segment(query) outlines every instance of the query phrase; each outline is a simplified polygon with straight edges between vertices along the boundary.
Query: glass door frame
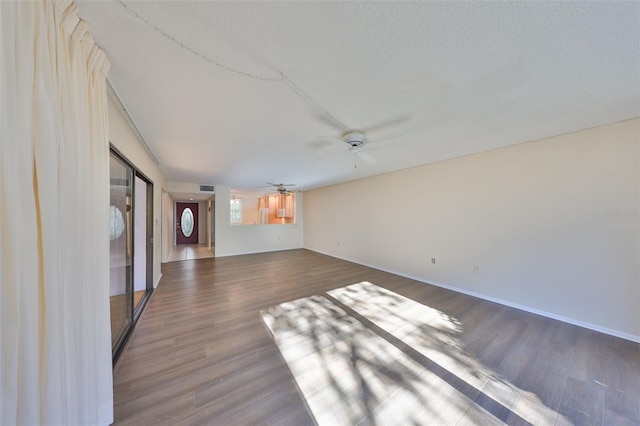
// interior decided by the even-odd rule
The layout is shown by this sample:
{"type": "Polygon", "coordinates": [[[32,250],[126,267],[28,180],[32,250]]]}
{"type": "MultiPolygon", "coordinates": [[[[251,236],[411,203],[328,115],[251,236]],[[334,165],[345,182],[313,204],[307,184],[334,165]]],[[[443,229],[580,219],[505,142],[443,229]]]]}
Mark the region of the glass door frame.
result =
{"type": "Polygon", "coordinates": [[[140,316],[147,304],[153,290],[153,274],[154,218],[153,199],[154,185],[153,181],[132,164],[119,150],[110,143],[109,147],[110,153],[132,171],[131,216],[131,227],[125,231],[130,233],[131,248],[131,267],[128,273],[128,279],[131,285],[131,290],[129,293],[128,308],[128,315],[131,320],[124,331],[112,347],[112,358],[114,366],[122,352],[140,316]],[[133,288],[134,284],[135,245],[135,214],[136,208],[146,208],[146,285],[145,292],[136,306],[134,303],[134,293],[133,288]],[[135,180],[136,176],[147,184],[146,196],[146,200],[136,200],[135,192],[135,180]]]}

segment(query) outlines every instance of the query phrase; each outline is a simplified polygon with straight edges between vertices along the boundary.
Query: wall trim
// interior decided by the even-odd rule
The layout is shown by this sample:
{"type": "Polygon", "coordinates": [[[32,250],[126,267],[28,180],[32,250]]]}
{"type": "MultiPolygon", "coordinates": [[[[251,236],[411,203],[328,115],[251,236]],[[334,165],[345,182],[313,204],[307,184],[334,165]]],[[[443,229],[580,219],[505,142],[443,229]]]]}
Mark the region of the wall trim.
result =
{"type": "Polygon", "coordinates": [[[335,255],[305,247],[307,250],[346,261],[375,269],[417,281],[421,283],[431,285],[474,297],[530,313],[538,315],[580,327],[634,342],[640,344],[640,336],[638,336],[586,322],[559,315],[511,302],[501,299],[470,291],[446,284],[432,281],[428,281],[423,278],[414,276],[393,270],[335,255]]]}

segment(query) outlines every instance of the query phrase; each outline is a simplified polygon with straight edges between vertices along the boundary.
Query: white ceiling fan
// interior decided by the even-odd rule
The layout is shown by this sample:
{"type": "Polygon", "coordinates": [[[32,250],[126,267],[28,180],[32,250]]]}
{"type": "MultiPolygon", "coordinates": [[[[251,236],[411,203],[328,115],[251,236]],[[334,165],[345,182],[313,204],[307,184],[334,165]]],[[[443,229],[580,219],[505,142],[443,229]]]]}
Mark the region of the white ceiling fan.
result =
{"type": "Polygon", "coordinates": [[[377,163],[378,159],[368,150],[383,141],[403,136],[399,134],[373,141],[370,141],[365,135],[364,131],[352,130],[348,130],[342,134],[340,138],[329,136],[323,136],[322,139],[344,148],[346,144],[348,153],[353,153],[355,157],[361,159],[370,164],[377,163]]]}
{"type": "MultiPolygon", "coordinates": [[[[377,158],[371,154],[370,149],[375,147],[380,142],[404,136],[404,134],[397,134],[373,140],[368,138],[366,134],[371,134],[383,132],[391,128],[395,128],[412,120],[415,115],[405,115],[380,124],[368,127],[367,130],[356,130],[348,127],[328,113],[319,116],[324,121],[342,131],[340,137],[330,136],[321,136],[320,139],[327,141],[340,146],[344,149],[346,144],[346,152],[353,153],[356,159],[361,159],[370,164],[379,162],[377,158]]],[[[328,157],[339,153],[335,153],[326,157],[328,157]]]]}
{"type": "Polygon", "coordinates": [[[347,146],[347,151],[354,154],[357,157],[368,163],[375,163],[379,161],[370,152],[366,151],[366,146],[368,145],[368,141],[364,133],[360,131],[348,131],[342,134],[341,138],[338,138],[330,136],[324,136],[322,139],[342,147],[347,146]]]}
{"type": "Polygon", "coordinates": [[[287,187],[291,187],[296,185],[294,184],[287,184],[279,183],[275,184],[275,183],[268,182],[266,183],[270,186],[267,187],[272,187],[278,194],[288,196],[294,193],[298,192],[299,191],[291,190],[287,189],[287,187]]]}

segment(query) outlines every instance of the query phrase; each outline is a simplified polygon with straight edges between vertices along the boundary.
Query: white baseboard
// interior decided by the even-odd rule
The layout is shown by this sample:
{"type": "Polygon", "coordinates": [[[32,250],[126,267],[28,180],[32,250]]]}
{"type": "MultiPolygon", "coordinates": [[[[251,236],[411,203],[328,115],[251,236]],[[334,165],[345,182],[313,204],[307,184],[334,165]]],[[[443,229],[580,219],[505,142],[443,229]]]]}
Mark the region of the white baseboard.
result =
{"type": "Polygon", "coordinates": [[[162,277],[162,272],[158,277],[158,278],[154,284],[153,288],[156,289],[162,277]]]}
{"type": "Polygon", "coordinates": [[[338,256],[309,248],[304,248],[314,252],[368,267],[400,276],[420,282],[449,290],[517,309],[570,324],[638,343],[640,343],[640,336],[638,336],[586,322],[555,314],[493,297],[470,291],[446,284],[432,281],[428,281],[424,278],[409,275],[401,272],[338,256]]]}
{"type": "Polygon", "coordinates": [[[236,252],[225,253],[221,254],[215,253],[214,257],[219,258],[244,255],[255,254],[267,253],[281,251],[286,251],[302,249],[305,247],[299,246],[294,247],[278,248],[272,248],[264,250],[264,249],[260,250],[260,249],[248,251],[236,252]]]}

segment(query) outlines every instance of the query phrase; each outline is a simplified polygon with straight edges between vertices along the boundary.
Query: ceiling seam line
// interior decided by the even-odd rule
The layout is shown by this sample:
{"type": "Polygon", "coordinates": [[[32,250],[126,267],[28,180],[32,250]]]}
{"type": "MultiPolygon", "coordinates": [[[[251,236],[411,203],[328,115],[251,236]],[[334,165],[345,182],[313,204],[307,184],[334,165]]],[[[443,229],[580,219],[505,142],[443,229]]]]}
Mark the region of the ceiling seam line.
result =
{"type": "Polygon", "coordinates": [[[294,83],[282,71],[278,71],[279,78],[260,76],[233,68],[210,58],[186,45],[157,26],[152,22],[144,18],[128,6],[122,0],[118,0],[119,4],[144,23],[166,38],[172,41],[181,48],[206,61],[217,67],[240,76],[261,81],[274,82],[281,83],[303,101],[311,106],[315,110],[346,131],[350,128],[345,125],[331,114],[309,95],[304,92],[294,83]]]}
{"type": "Polygon", "coordinates": [[[169,39],[182,48],[201,58],[217,67],[247,78],[258,80],[275,82],[279,82],[283,79],[281,76],[277,78],[260,76],[247,72],[239,70],[218,62],[212,59],[207,57],[193,49],[187,46],[180,41],[158,27],[155,24],[139,15],[139,14],[128,6],[121,0],[119,0],[118,3],[143,22],[165,37],[169,39]]]}

